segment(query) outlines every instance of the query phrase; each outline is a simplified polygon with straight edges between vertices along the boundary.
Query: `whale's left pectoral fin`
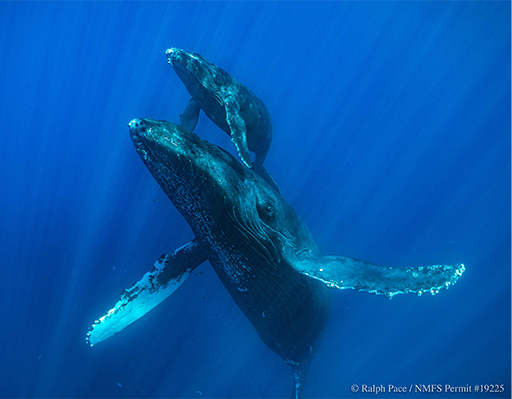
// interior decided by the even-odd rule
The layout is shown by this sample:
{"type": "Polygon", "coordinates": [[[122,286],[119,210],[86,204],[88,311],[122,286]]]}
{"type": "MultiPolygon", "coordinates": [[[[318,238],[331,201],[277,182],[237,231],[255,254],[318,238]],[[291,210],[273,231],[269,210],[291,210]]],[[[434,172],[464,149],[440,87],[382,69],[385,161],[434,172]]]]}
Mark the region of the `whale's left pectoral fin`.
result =
{"type": "Polygon", "coordinates": [[[465,269],[463,264],[447,265],[439,265],[420,267],[386,267],[347,257],[330,256],[318,257],[307,255],[291,255],[288,260],[289,264],[300,273],[321,281],[329,288],[362,290],[374,294],[380,294],[390,298],[397,294],[406,293],[415,293],[419,295],[428,292],[434,294],[445,288],[455,284],[465,269]]]}
{"type": "Polygon", "coordinates": [[[153,269],[144,275],[141,280],[128,289],[123,291],[121,298],[109,312],[94,323],[89,329],[86,340],[90,347],[112,336],[143,316],[159,304],[175,291],[186,279],[195,267],[207,260],[207,255],[205,250],[195,239],[171,253],[163,256],[154,264],[153,269]]]}
{"type": "Polygon", "coordinates": [[[247,140],[247,136],[245,120],[240,116],[240,107],[236,99],[230,96],[225,99],[224,104],[226,115],[226,121],[230,129],[232,143],[234,143],[240,158],[247,167],[251,168],[251,163],[247,140]]]}

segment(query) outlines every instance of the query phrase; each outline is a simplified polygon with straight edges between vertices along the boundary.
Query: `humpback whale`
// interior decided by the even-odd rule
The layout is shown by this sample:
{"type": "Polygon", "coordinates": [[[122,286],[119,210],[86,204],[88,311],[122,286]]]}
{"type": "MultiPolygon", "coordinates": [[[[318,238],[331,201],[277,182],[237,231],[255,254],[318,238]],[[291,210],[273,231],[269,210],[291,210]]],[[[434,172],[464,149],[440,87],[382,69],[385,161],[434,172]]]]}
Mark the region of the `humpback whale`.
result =
{"type": "Polygon", "coordinates": [[[273,136],[273,126],[269,111],[263,102],[245,86],[233,78],[225,71],[196,53],[192,53],[176,48],[171,48],[166,51],[168,62],[181,80],[192,97],[185,110],[180,116],[180,125],[192,133],[197,124],[201,109],[218,127],[231,136],[231,140],[235,144],[239,157],[246,166],[251,167],[276,189],[279,190],[273,179],[263,165],[271,144],[273,136]],[[255,159],[253,165],[250,158],[249,150],[255,153],[255,159]]]}
{"type": "Polygon", "coordinates": [[[397,294],[430,292],[434,294],[455,284],[465,269],[463,264],[416,267],[387,267],[344,256],[323,256],[307,227],[290,205],[264,180],[225,151],[181,127],[168,122],[148,119],[134,119],[129,124],[130,136],[140,157],[160,186],[191,227],[195,238],[177,250],[158,259],[153,269],[131,288],[123,292],[121,298],[111,310],[92,325],[87,335],[87,342],[92,346],[111,336],[142,316],[170,295],[183,283],[194,268],[208,260],[221,282],[253,326],[264,343],[291,366],[293,378],[292,397],[302,397],[305,378],[312,359],[320,344],[330,315],[333,289],[352,289],[392,297],[397,294]]]}

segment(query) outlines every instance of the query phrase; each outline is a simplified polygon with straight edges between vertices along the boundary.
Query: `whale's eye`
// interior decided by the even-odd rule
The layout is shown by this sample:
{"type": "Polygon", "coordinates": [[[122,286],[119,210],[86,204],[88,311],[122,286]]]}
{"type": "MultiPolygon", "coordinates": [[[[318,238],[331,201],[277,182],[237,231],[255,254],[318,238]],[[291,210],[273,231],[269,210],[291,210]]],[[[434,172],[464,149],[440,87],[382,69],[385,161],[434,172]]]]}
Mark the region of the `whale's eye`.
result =
{"type": "Polygon", "coordinates": [[[222,77],[216,74],[214,76],[214,82],[216,86],[220,87],[224,85],[224,83],[222,77]]]}
{"type": "Polygon", "coordinates": [[[272,204],[268,201],[259,201],[257,204],[257,211],[260,218],[264,221],[268,221],[273,219],[274,213],[274,208],[272,204]]]}

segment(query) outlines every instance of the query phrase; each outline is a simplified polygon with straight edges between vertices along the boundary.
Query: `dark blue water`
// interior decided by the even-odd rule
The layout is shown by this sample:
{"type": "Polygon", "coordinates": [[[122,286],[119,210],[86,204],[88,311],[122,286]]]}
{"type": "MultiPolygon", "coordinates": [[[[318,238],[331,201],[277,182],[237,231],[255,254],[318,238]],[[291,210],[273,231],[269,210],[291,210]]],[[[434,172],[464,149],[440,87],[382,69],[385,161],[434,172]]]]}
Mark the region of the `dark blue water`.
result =
{"type": "MultiPolygon", "coordinates": [[[[158,257],[192,239],[192,232],[142,164],[130,141],[126,124],[135,116],[177,121],[189,98],[184,86],[167,64],[164,50],[173,46],[197,52],[231,73],[264,100],[273,116],[275,138],[266,165],[282,189],[283,195],[307,223],[325,254],[350,256],[393,267],[464,262],[467,271],[455,286],[434,296],[398,296],[390,300],[361,292],[335,291],[331,323],[311,368],[304,393],[311,397],[375,397],[349,391],[352,384],[380,385],[443,384],[473,388],[475,384],[505,384],[504,394],[382,394],[378,397],[510,397],[510,140],[511,78],[510,2],[293,2],[41,3],[1,2],[0,13],[0,397],[287,397],[291,390],[290,368],[264,345],[206,263],[167,301],[118,335],[90,349],[84,342],[89,325],[113,306],[122,291],[147,272],[158,257]]],[[[196,130],[203,137],[233,151],[229,138],[203,116],[196,130]]]]}

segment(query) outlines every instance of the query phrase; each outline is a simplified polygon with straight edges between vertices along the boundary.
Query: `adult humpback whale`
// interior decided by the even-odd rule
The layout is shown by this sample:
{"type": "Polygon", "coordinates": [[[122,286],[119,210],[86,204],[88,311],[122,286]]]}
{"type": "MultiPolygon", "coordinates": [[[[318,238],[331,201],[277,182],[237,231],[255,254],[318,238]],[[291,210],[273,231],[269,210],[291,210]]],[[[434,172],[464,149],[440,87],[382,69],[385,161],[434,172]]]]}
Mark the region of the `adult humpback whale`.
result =
{"type": "Polygon", "coordinates": [[[176,48],[171,48],[166,51],[168,62],[181,80],[192,97],[185,110],[180,116],[180,125],[192,133],[198,121],[199,115],[201,109],[217,126],[230,135],[240,158],[247,167],[254,167],[255,171],[279,191],[278,187],[263,165],[271,144],[273,136],[273,126],[269,111],[263,102],[245,86],[233,78],[225,71],[196,53],[192,53],[176,48]],[[249,150],[255,153],[254,165],[251,162],[249,150]]]}
{"type": "Polygon", "coordinates": [[[225,151],[172,123],[147,119],[134,119],[129,124],[131,137],[139,155],[155,179],[192,228],[195,239],[172,253],[161,257],[150,272],[131,288],[123,293],[120,301],[91,327],[87,338],[90,345],[94,345],[119,331],[154,307],[173,292],[197,265],[208,259],[223,284],[266,345],[292,367],[294,379],[293,397],[301,396],[305,374],[323,336],[330,312],[332,288],[360,290],[391,297],[399,293],[434,293],[455,283],[464,271],[463,264],[397,268],[385,267],[346,257],[336,256],[322,256],[310,232],[289,204],[261,178],[250,169],[245,167],[225,151]]]}

